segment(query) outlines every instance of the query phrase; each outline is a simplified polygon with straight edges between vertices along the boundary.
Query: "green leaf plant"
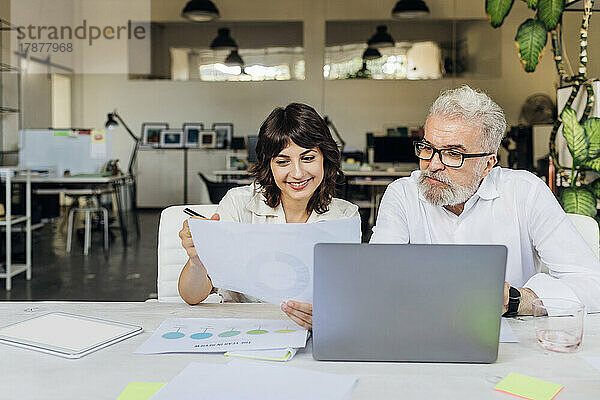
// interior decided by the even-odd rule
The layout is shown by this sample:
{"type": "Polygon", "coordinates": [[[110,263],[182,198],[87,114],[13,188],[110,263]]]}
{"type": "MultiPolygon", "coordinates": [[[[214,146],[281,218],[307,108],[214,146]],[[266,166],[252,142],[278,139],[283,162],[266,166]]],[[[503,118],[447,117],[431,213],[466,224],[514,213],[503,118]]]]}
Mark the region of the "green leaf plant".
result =
{"type": "MultiPolygon", "coordinates": [[[[559,117],[554,123],[549,142],[550,158],[562,180],[568,183],[568,187],[563,189],[560,195],[560,202],[567,213],[574,213],[596,217],[596,199],[600,197],[600,177],[588,185],[584,184],[586,170],[600,173],[600,118],[590,118],[595,99],[592,84],[594,80],[587,77],[587,53],[589,21],[592,15],[594,0],[583,0],[584,9],[579,34],[579,62],[577,71],[568,72],[563,56],[562,23],[562,15],[566,7],[578,0],[522,0],[536,15],[526,20],[518,27],[515,40],[520,60],[526,72],[534,72],[542,56],[550,35],[552,48],[556,69],[561,81],[570,84],[571,93],[559,117]],[[573,160],[570,174],[559,164],[556,146],[556,134],[563,125],[563,133],[573,160]],[[582,116],[578,118],[576,111],[571,108],[579,91],[585,91],[586,101],[582,116]]],[[[510,12],[515,0],[485,0],[485,8],[492,26],[496,28],[501,26],[510,12]]]]}
{"type": "Polygon", "coordinates": [[[596,198],[600,196],[600,177],[588,185],[577,185],[577,175],[582,173],[586,170],[591,170],[600,173],[600,118],[589,118],[584,123],[580,124],[575,111],[569,107],[565,107],[560,115],[563,122],[563,134],[572,157],[572,177],[569,187],[562,190],[560,197],[561,205],[566,212],[596,217],[596,198]]]}

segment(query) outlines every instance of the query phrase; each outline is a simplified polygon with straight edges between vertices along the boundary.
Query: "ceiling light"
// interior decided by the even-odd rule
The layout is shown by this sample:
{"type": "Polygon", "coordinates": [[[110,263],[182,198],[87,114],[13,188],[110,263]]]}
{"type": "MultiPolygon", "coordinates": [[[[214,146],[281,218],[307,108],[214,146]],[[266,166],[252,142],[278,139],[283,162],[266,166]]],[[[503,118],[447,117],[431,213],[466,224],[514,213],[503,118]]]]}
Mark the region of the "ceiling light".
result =
{"type": "Polygon", "coordinates": [[[212,42],[209,47],[213,50],[237,50],[238,46],[236,42],[231,38],[230,33],[230,28],[218,28],[218,34],[216,38],[212,42]]]}
{"type": "Polygon", "coordinates": [[[391,47],[395,45],[393,38],[391,36],[387,31],[387,26],[381,25],[376,27],[376,33],[367,41],[368,47],[374,48],[391,47]]]}
{"type": "Polygon", "coordinates": [[[243,66],[244,62],[240,55],[238,54],[238,50],[232,50],[223,63],[228,66],[243,66]]]}
{"type": "Polygon", "coordinates": [[[396,4],[392,12],[392,18],[412,18],[424,16],[428,15],[430,11],[428,7],[423,0],[399,0],[396,4]]]}
{"type": "Polygon", "coordinates": [[[219,12],[213,2],[209,0],[190,0],[183,9],[182,14],[183,17],[193,21],[200,22],[204,22],[213,20],[219,17],[219,12]]]}
{"type": "Polygon", "coordinates": [[[364,52],[362,56],[363,61],[364,60],[374,60],[382,57],[381,53],[376,48],[372,48],[368,47],[364,52]]]}

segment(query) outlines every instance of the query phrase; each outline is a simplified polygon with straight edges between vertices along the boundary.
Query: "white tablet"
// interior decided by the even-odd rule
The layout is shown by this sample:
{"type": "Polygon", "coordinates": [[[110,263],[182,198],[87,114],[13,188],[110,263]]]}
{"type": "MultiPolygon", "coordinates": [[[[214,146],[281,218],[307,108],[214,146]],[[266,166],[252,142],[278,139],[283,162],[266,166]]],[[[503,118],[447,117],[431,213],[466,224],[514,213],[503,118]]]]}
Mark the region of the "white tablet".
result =
{"type": "Polygon", "coordinates": [[[143,327],[111,321],[59,312],[53,312],[0,328],[0,342],[11,345],[39,351],[68,358],[79,358],[92,352],[143,332],[143,327]]]}

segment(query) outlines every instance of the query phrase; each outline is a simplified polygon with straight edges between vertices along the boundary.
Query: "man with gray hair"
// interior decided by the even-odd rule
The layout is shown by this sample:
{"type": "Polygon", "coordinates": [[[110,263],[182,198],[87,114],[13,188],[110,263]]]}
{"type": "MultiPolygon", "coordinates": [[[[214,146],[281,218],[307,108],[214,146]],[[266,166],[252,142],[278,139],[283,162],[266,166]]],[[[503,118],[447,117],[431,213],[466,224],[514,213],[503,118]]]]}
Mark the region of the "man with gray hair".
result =
{"type": "Polygon", "coordinates": [[[506,129],[506,121],[502,109],[486,94],[465,86],[442,93],[431,107],[425,126],[424,138],[415,144],[415,152],[420,161],[420,171],[413,172],[410,177],[399,179],[389,185],[382,200],[370,243],[457,244],[501,244],[508,248],[506,273],[504,311],[505,315],[532,314],[532,300],[538,297],[548,297],[578,300],[585,304],[588,312],[600,310],[600,262],[578,232],[544,182],[529,172],[496,167],[498,149],[506,129]],[[540,273],[540,261],[548,266],[549,273],[540,273]]]}

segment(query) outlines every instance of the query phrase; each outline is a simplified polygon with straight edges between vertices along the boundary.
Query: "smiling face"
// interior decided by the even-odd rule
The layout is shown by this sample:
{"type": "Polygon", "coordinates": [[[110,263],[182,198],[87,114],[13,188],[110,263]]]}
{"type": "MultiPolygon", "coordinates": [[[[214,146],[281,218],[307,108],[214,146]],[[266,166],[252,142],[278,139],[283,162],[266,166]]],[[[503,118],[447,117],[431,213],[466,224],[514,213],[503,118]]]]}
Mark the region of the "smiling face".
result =
{"type": "Polygon", "coordinates": [[[301,202],[304,208],[323,180],[324,174],[324,159],[322,154],[318,147],[310,149],[300,147],[291,141],[279,154],[271,159],[270,165],[274,180],[277,186],[281,191],[281,199],[284,204],[291,202],[301,202]]]}
{"type": "MultiPolygon", "coordinates": [[[[448,167],[441,163],[439,152],[430,160],[420,160],[421,176],[418,183],[420,191],[428,202],[440,206],[452,206],[466,202],[477,190],[484,177],[489,173],[496,162],[496,154],[479,158],[465,158],[463,165],[459,168],[448,167]]],[[[451,149],[463,153],[483,153],[481,131],[480,127],[469,124],[459,118],[454,118],[434,114],[429,117],[425,126],[425,133],[423,141],[438,149],[451,149]]]]}

